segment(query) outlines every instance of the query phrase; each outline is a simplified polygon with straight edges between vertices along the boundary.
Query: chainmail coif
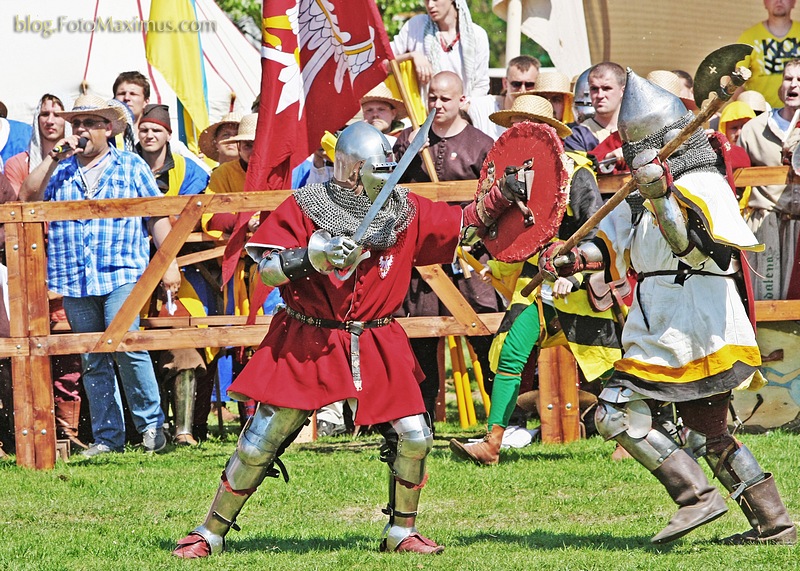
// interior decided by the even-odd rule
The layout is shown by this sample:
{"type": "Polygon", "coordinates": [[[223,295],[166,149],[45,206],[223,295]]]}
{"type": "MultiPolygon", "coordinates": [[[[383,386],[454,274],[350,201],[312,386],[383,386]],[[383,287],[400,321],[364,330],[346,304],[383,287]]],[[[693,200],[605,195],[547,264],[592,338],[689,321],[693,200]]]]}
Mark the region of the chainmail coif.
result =
{"type": "MultiPolygon", "coordinates": [[[[715,172],[725,175],[718,168],[718,156],[711,146],[703,129],[699,127],[667,161],[674,180],[689,172],[702,171],[715,172]]],[[[649,148],[660,149],[664,146],[664,135],[669,131],[677,129],[683,129],[695,117],[689,112],[673,123],[638,141],[623,144],[623,154],[628,165],[633,164],[633,160],[639,152],[649,148]]]]}
{"type": "MultiPolygon", "coordinates": [[[[333,236],[345,236],[352,237],[372,204],[365,192],[355,196],[353,189],[341,187],[333,181],[320,184],[309,184],[295,191],[293,195],[300,208],[318,227],[329,232],[333,236]]],[[[396,243],[398,235],[407,228],[413,220],[416,213],[416,206],[408,198],[409,188],[397,186],[370,225],[363,240],[365,246],[378,250],[387,249],[396,243]]]]}

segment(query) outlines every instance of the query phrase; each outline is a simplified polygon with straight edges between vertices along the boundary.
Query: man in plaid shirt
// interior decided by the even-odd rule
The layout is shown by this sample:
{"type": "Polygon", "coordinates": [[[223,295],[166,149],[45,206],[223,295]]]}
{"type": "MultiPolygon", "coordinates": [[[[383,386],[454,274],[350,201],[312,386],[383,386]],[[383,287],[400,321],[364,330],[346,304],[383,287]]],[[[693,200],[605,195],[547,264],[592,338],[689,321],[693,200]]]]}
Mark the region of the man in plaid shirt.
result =
{"type": "MultiPolygon", "coordinates": [[[[63,303],[72,331],[80,333],[104,331],[120,309],[149,262],[150,249],[145,219],[132,217],[55,221],[50,223],[48,239],[48,288],[64,296],[63,303]]],[[[125,118],[121,110],[92,95],[81,95],[76,101],[71,112],[58,112],[72,123],[72,135],[61,140],[25,182],[20,191],[20,200],[91,200],[161,196],[150,169],[138,155],[109,147],[108,139],[124,130],[125,118]]],[[[124,450],[125,430],[120,391],[115,379],[112,357],[117,361],[121,382],[136,430],[142,435],[145,451],[159,452],[166,446],[158,386],[148,351],[128,352],[83,354],[82,359],[84,385],[90,406],[94,444],[82,454],[87,457],[124,450]]],[[[168,217],[147,221],[156,244],[160,244],[170,229],[168,217]]],[[[176,293],[180,283],[180,273],[174,259],[163,279],[164,288],[176,293]]],[[[139,330],[138,316],[129,330],[139,330]]]]}

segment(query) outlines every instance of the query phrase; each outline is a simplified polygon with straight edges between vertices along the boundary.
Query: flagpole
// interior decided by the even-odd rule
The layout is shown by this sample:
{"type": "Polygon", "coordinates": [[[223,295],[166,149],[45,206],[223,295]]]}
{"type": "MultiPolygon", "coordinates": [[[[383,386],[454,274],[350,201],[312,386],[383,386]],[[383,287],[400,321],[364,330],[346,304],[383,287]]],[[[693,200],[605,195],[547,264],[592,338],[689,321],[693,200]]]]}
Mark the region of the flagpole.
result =
{"type": "MultiPolygon", "coordinates": [[[[392,74],[394,75],[399,90],[410,120],[414,129],[419,129],[420,123],[413,110],[411,99],[408,89],[403,80],[399,64],[395,59],[390,59],[389,62],[392,74]]],[[[422,159],[428,172],[431,182],[439,182],[439,181],[428,147],[421,150],[422,159]]]]}

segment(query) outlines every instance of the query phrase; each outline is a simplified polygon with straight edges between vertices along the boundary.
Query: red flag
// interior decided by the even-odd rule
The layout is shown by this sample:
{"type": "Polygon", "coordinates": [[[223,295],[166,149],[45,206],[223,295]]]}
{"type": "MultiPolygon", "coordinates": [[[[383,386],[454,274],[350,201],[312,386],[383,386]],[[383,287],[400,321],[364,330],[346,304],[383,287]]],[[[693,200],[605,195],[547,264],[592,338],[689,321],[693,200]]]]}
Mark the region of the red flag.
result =
{"type": "MultiPolygon", "coordinates": [[[[374,0],[264,0],[262,39],[262,81],[258,123],[254,148],[248,168],[245,190],[269,190],[288,189],[291,185],[291,171],[320,146],[320,141],[325,131],[335,132],[360,110],[360,97],[387,77],[384,62],[392,57],[388,37],[374,0]]],[[[223,280],[230,279],[244,243],[246,223],[253,213],[240,213],[236,229],[229,240],[223,263],[223,280]]]]}

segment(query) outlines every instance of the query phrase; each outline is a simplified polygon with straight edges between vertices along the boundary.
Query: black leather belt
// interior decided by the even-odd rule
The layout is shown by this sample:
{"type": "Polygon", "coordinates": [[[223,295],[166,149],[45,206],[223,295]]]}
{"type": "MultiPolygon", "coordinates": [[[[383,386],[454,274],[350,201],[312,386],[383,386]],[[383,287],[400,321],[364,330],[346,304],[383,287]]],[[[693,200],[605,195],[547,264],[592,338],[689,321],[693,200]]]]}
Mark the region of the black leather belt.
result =
{"type": "Polygon", "coordinates": [[[348,331],[351,335],[351,347],[350,354],[351,368],[355,387],[357,391],[362,391],[362,380],[360,366],[359,337],[365,330],[388,325],[395,320],[391,316],[369,321],[359,321],[353,320],[343,321],[332,320],[307,316],[296,311],[287,306],[285,309],[288,315],[294,319],[308,325],[321,328],[338,329],[348,331]]]}

